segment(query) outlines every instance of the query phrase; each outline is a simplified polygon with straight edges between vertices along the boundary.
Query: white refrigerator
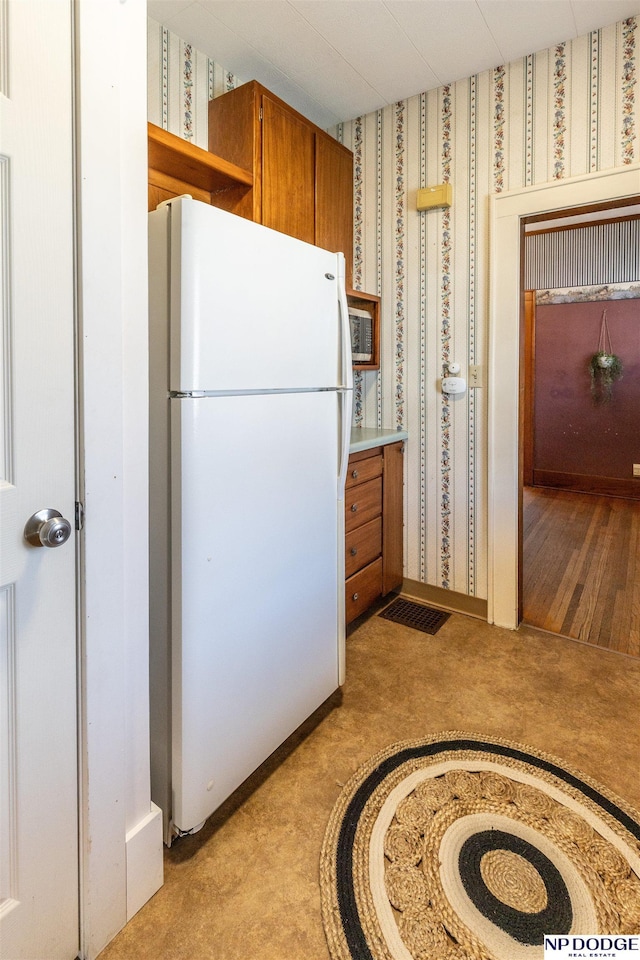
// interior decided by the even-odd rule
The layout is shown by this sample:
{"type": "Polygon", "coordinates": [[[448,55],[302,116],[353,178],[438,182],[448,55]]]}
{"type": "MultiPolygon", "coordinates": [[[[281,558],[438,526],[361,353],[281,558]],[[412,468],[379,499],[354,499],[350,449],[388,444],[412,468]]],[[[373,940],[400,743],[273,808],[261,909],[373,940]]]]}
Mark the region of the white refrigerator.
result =
{"type": "Polygon", "coordinates": [[[197,828],[272,752],[342,684],[344,677],[344,489],[351,419],[352,367],[348,312],[344,283],[344,258],[190,198],[182,196],[149,213],[150,304],[150,596],[152,797],[164,812],[165,840],[197,828]]]}

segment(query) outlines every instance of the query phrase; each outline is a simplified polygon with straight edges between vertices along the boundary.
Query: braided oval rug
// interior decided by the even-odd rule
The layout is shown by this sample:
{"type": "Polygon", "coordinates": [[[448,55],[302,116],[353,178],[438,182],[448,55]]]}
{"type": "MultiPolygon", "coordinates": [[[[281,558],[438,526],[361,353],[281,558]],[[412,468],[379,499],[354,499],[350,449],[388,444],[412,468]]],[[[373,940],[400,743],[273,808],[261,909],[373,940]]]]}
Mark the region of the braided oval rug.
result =
{"type": "Polygon", "coordinates": [[[347,783],[332,812],[323,843],[320,870],[323,923],[332,960],[542,960],[544,934],[640,933],[640,814],[619,798],[556,758],[515,743],[451,731],[426,739],[396,743],[372,758],[347,783]]]}

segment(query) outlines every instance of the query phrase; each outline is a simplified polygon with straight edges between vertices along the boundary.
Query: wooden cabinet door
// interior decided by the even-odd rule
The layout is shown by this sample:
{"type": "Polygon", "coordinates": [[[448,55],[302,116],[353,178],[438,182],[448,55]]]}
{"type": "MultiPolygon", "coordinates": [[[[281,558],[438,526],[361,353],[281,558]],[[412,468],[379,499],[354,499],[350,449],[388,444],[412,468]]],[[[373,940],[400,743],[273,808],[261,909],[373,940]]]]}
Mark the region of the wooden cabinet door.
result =
{"type": "Polygon", "coordinates": [[[262,224],[313,244],[315,240],[315,133],[313,128],[278,101],[264,94],[262,100],[262,224]]]}
{"type": "Polygon", "coordinates": [[[384,464],[383,508],[383,595],[402,585],[403,579],[403,458],[404,442],[397,442],[385,446],[383,450],[384,464]]]}
{"type": "Polygon", "coordinates": [[[352,285],[353,222],[353,155],[347,148],[328,135],[317,133],[316,138],[316,170],[315,174],[316,204],[316,221],[315,244],[333,252],[343,252],[346,260],[346,284],[349,289],[352,285]]]}

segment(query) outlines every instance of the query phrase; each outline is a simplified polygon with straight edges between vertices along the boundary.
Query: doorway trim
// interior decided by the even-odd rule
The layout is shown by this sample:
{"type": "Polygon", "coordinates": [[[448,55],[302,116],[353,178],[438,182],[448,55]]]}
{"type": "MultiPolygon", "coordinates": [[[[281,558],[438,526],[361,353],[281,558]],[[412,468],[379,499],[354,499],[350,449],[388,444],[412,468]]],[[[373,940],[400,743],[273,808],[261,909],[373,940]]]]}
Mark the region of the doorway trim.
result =
{"type": "Polygon", "coordinates": [[[518,627],[521,451],[519,440],[519,420],[521,397],[520,355],[521,305],[521,219],[527,216],[584,206],[637,195],[640,182],[640,163],[494,195],[490,199],[490,269],[488,447],[488,621],[513,630],[518,627]]]}
{"type": "Polygon", "coordinates": [[[75,65],[78,366],[78,427],[80,447],[81,498],[85,507],[80,574],[79,644],[81,957],[92,960],[162,884],[162,816],[150,799],[148,629],[148,367],[146,12],[145,0],[96,4],[73,0],[75,65]]]}

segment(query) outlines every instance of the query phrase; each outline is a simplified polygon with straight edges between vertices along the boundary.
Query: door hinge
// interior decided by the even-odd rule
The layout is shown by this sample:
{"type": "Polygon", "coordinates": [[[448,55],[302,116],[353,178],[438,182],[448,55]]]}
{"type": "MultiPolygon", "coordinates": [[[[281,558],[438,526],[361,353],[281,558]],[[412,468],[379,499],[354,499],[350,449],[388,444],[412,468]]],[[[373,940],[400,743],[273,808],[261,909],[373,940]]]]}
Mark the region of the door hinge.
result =
{"type": "Polygon", "coordinates": [[[259,121],[262,121],[263,119],[263,110],[262,105],[259,109],[259,121]]]}
{"type": "Polygon", "coordinates": [[[76,501],[75,506],[75,527],[76,531],[82,531],[84,524],[84,505],[82,502],[76,501]]]}

